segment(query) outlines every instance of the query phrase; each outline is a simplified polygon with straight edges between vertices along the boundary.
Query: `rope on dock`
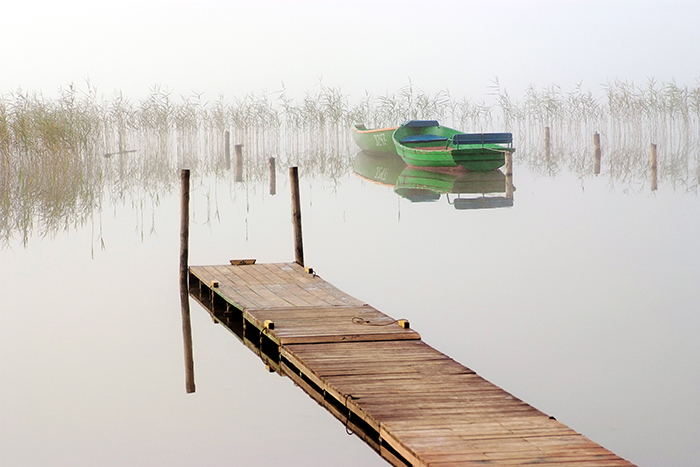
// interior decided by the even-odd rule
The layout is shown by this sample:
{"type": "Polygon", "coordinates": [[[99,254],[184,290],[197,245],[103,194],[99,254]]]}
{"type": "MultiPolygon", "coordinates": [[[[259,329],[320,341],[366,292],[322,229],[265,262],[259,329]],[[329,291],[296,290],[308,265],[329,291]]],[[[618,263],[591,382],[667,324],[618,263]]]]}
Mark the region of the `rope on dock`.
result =
{"type": "Polygon", "coordinates": [[[374,326],[389,326],[398,323],[400,327],[407,329],[410,328],[410,322],[406,319],[395,319],[388,322],[380,323],[373,322],[358,316],[352,318],[353,324],[361,325],[374,326]]]}
{"type": "Polygon", "coordinates": [[[362,325],[377,326],[388,326],[399,322],[400,320],[395,319],[389,322],[383,323],[374,323],[369,320],[367,320],[358,316],[356,316],[352,318],[353,325],[354,324],[362,325]]]}

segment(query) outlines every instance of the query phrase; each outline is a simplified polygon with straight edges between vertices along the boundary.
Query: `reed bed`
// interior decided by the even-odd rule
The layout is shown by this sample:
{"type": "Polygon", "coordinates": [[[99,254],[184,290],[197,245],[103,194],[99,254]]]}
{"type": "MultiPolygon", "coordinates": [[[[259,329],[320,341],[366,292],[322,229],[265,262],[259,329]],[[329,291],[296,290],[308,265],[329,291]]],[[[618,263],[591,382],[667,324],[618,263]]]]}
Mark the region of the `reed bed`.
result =
{"type": "Polygon", "coordinates": [[[268,157],[277,157],[279,171],[298,164],[303,175],[336,179],[349,172],[356,150],[349,127],[356,122],[373,127],[393,126],[408,119],[434,119],[467,132],[513,131],[517,160],[541,173],[553,174],[565,170],[589,177],[593,166],[593,133],[600,132],[603,157],[603,174],[626,183],[649,178],[649,144],[657,143],[659,154],[659,180],[672,183],[677,189],[697,191],[700,175],[700,81],[695,87],[652,81],[640,86],[622,81],[608,82],[601,97],[577,86],[568,92],[555,85],[543,89],[529,88],[520,100],[513,99],[494,79],[490,104],[452,96],[448,90],[429,95],[410,84],[395,92],[376,96],[369,93],[353,101],[339,89],[319,84],[300,99],[289,98],[285,90],[271,94],[251,94],[233,99],[204,100],[202,95],[179,96],[155,86],[147,98],[136,103],[118,92],[108,99],[99,99],[93,87],[81,92],[71,85],[60,92],[58,98],[48,99],[39,94],[19,91],[0,95],[0,242],[6,243],[17,234],[25,243],[32,232],[44,235],[84,223],[106,195],[111,203],[130,201],[141,206],[145,196],[156,200],[159,194],[177,189],[179,168],[192,168],[194,176],[231,177],[224,160],[224,133],[229,130],[232,144],[244,144],[246,180],[266,180],[268,157]],[[545,127],[550,130],[549,148],[545,147],[545,127]]]}

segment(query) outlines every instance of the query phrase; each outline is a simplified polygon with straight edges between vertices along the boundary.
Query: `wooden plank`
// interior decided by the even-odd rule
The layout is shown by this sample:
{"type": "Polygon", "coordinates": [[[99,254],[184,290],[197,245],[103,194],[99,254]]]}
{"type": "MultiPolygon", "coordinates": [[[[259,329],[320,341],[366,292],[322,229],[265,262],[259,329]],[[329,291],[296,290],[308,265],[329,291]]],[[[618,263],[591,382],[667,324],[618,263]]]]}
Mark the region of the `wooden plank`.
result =
{"type": "MultiPolygon", "coordinates": [[[[189,272],[199,279],[206,290],[214,279],[220,283],[214,292],[241,309],[245,320],[260,329],[268,319],[275,327],[265,332],[279,345],[280,363],[273,368],[288,376],[315,400],[350,427],[376,451],[395,465],[404,465],[404,460],[414,465],[433,466],[488,464],[510,465],[543,464],[554,466],[627,466],[631,464],[481,377],[473,371],[423,342],[414,330],[401,328],[393,318],[344,293],[315,274],[308,274],[296,263],[257,264],[191,267],[189,272]]],[[[255,342],[243,341],[259,355],[255,342]]]]}

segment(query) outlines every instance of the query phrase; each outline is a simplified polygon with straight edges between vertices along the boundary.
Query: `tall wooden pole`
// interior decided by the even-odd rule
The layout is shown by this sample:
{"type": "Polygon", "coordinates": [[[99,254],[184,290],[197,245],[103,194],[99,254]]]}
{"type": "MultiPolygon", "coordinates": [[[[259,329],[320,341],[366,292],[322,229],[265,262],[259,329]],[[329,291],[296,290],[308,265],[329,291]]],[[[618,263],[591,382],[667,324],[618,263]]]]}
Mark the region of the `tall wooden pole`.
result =
{"type": "Polygon", "coordinates": [[[650,156],[651,160],[651,190],[656,191],[658,187],[658,183],[657,160],[657,148],[656,144],[651,144],[650,152],[651,152],[650,156]]]}
{"type": "Polygon", "coordinates": [[[269,160],[270,183],[270,195],[275,195],[276,193],[276,161],[274,157],[270,157],[269,160]]]}
{"type": "Polygon", "coordinates": [[[594,174],[599,176],[601,168],[601,154],[600,139],[600,135],[597,131],[594,135],[594,174]]]}
{"type": "Polygon", "coordinates": [[[180,247],[180,269],[179,273],[181,306],[186,378],[186,389],[187,393],[195,393],[194,371],[191,324],[190,317],[188,281],[189,277],[188,263],[189,221],[190,175],[190,169],[183,169],[181,172],[181,212],[180,247]]]}
{"type": "Polygon", "coordinates": [[[227,129],[227,131],[225,131],[225,156],[226,170],[230,170],[231,166],[230,147],[230,133],[227,129]]]}
{"type": "Polygon", "coordinates": [[[243,182],[243,157],[242,150],[243,144],[237,144],[234,146],[235,152],[235,182],[243,182]]]}
{"type": "Polygon", "coordinates": [[[514,186],[513,183],[513,176],[512,153],[510,152],[505,152],[505,195],[507,199],[513,199],[514,186]]]}
{"type": "Polygon", "coordinates": [[[298,171],[297,167],[290,167],[289,171],[292,196],[292,222],[294,227],[295,247],[295,260],[299,265],[304,266],[303,244],[302,235],[301,214],[299,188],[298,171]]]}
{"type": "Polygon", "coordinates": [[[550,126],[549,128],[548,126],[544,128],[545,132],[545,156],[546,162],[550,162],[551,150],[551,141],[550,126]]]}

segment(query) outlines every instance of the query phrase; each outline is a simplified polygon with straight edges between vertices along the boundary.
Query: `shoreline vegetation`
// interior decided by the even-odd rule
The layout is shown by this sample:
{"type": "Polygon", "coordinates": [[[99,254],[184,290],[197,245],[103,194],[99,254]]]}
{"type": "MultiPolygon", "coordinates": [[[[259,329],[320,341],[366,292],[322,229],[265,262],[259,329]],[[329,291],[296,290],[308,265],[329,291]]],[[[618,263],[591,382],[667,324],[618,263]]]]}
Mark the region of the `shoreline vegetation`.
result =
{"type": "Polygon", "coordinates": [[[339,89],[320,85],[300,99],[289,99],[284,92],[245,96],[231,100],[203,101],[201,94],[182,98],[155,86],[148,97],[135,103],[118,91],[109,100],[99,99],[93,87],[81,92],[72,85],[60,91],[57,98],[47,99],[38,93],[20,91],[0,93],[0,249],[18,235],[26,245],[31,234],[45,235],[85,223],[104,201],[143,203],[145,193],[156,199],[160,193],[177,189],[179,168],[190,168],[195,178],[207,176],[229,177],[224,158],[226,131],[230,133],[231,146],[242,143],[245,153],[244,180],[266,180],[269,157],[276,157],[279,170],[297,164],[304,175],[336,179],[347,174],[357,151],[350,130],[351,124],[364,123],[369,127],[391,126],[412,119],[433,119],[466,132],[508,131],[514,133],[515,163],[529,166],[534,172],[552,176],[568,170],[582,178],[593,177],[595,132],[601,136],[602,174],[615,183],[638,186],[648,182],[650,170],[649,153],[651,143],[658,147],[658,180],[676,191],[697,193],[700,176],[700,80],[694,88],[650,80],[642,86],[620,81],[608,82],[601,97],[581,90],[580,85],[568,92],[555,85],[541,89],[529,88],[522,99],[512,100],[495,79],[492,89],[493,105],[452,96],[448,90],[429,95],[409,84],[393,93],[376,96],[369,94],[353,102],[339,89]]]}

